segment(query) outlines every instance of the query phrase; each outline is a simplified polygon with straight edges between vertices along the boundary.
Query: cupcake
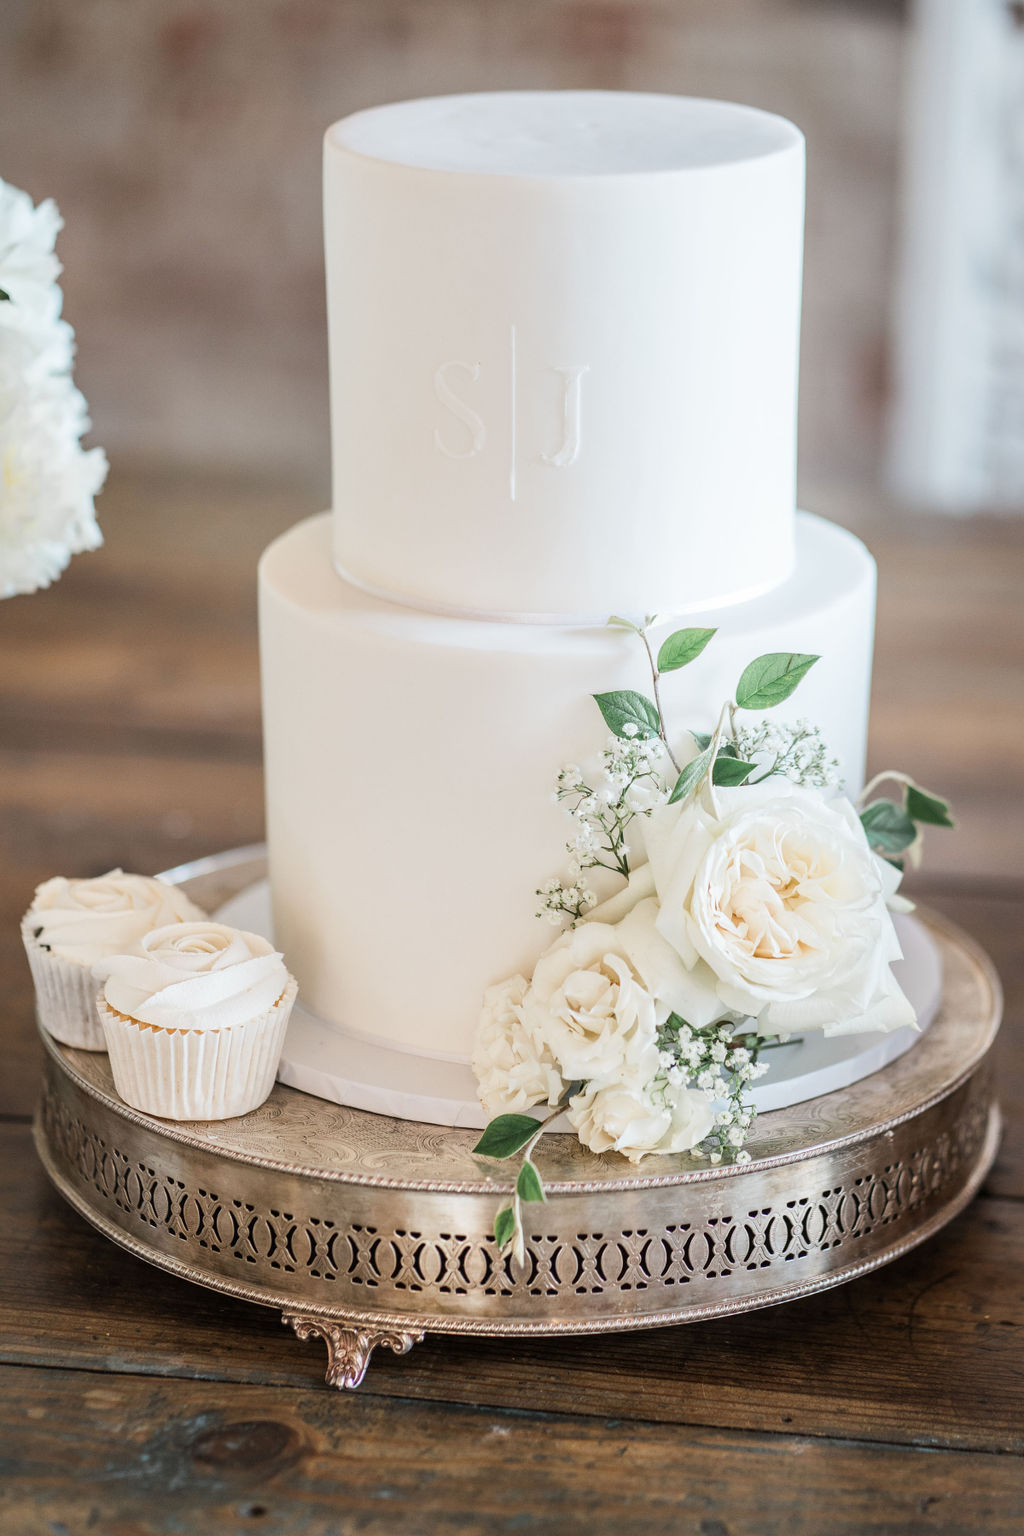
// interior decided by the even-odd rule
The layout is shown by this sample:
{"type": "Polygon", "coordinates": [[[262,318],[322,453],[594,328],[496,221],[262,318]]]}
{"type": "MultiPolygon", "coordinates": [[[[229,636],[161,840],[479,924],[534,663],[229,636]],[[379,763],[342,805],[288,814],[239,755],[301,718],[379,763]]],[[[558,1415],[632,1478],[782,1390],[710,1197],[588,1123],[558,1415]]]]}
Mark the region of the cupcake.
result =
{"type": "Polygon", "coordinates": [[[177,888],[157,879],[116,870],[93,879],[54,878],[39,886],[20,927],[34,981],[39,1023],[59,1041],[77,1048],[102,1051],[106,1048],[95,1010],[96,985],[91,966],[112,954],[141,953],[141,941],[149,931],[177,922],[198,920],[206,915],[177,888]]]}
{"type": "Polygon", "coordinates": [[[215,1120],[241,1115],[263,1103],[273,1085],[297,986],[274,947],[262,937],[213,922],[171,923],[144,936],[140,955],[112,956],[96,965],[95,973],[102,983],[96,1004],[110,1057],[115,1086],[126,1103],[146,1113],[173,1120],[215,1120]]]}

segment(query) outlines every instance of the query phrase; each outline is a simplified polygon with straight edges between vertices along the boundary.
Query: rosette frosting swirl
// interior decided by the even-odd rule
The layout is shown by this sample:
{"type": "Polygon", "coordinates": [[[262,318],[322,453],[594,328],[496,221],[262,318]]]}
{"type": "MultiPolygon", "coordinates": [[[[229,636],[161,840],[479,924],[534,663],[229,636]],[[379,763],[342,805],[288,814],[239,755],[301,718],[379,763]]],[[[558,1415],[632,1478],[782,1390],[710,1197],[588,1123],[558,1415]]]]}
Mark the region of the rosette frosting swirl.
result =
{"type": "Polygon", "coordinates": [[[118,955],[101,961],[93,968],[97,979],[104,981],[104,1001],[113,1010],[139,1022],[171,1029],[213,1031],[248,1022],[270,1011],[288,987],[289,976],[281,955],[262,937],[213,922],[171,923],[144,936],[141,955],[118,955]]]}
{"type": "Polygon", "coordinates": [[[94,879],[53,878],[38,887],[24,923],[28,931],[41,944],[61,958],[88,966],[111,954],[140,953],[141,940],[149,931],[177,922],[193,921],[206,916],[181,890],[155,878],[115,870],[94,879]]]}

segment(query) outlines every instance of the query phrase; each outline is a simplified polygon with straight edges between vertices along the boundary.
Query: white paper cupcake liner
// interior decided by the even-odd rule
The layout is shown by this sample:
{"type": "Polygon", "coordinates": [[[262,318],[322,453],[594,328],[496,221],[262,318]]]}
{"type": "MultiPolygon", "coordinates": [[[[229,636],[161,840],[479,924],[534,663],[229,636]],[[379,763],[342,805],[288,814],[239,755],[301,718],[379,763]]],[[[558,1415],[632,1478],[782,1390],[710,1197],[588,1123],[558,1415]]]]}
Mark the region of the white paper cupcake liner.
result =
{"type": "Polygon", "coordinates": [[[109,1009],[101,990],[95,1004],[102,1025],[116,1090],[127,1104],[145,1113],[170,1120],[216,1120],[240,1116],[262,1104],[273,1087],[288,1022],[297,993],[297,983],[290,977],[286,991],[272,1009],[249,1021],[217,1030],[176,1030],[143,1025],[109,1009]]]}
{"type": "Polygon", "coordinates": [[[31,914],[22,922],[22,935],[35,986],[38,1021],[59,1042],[79,1049],[103,1052],[107,1047],[95,1007],[96,985],[90,967],[58,956],[38,942],[32,933],[31,914]]]}

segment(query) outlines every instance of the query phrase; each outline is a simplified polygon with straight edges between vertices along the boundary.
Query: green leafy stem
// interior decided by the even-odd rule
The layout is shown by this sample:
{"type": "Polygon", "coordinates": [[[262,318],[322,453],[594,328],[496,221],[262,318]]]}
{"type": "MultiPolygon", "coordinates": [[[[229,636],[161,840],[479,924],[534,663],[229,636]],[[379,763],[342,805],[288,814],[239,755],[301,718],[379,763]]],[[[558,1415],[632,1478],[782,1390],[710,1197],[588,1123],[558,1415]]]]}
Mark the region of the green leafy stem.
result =
{"type": "Polygon", "coordinates": [[[532,1160],[532,1153],[541,1136],[551,1123],[563,1114],[570,1101],[584,1086],[583,1081],[573,1081],[566,1086],[556,1106],[547,1117],[539,1121],[531,1115],[512,1113],[502,1114],[490,1121],[472,1152],[501,1161],[522,1152],[523,1156],[510,1202],[499,1209],[494,1224],[495,1238],[502,1252],[511,1252],[516,1263],[522,1263],[525,1255],[522,1215],[522,1203],[546,1203],[546,1195],[540,1174],[532,1160]]]}
{"type": "Polygon", "coordinates": [[[608,624],[634,632],[641,639],[651,667],[654,700],[634,690],[619,690],[593,695],[608,728],[618,737],[659,737],[677,775],[668,803],[677,803],[699,790],[710,775],[713,785],[734,787],[747,782],[757,765],[741,760],[726,733],[727,724],[735,735],[736,710],[768,710],[787,700],[819,657],[801,653],[767,653],[747,665],[738,682],[735,698],[724,705],[713,736],[692,733],[699,750],[697,756],[681,769],[669,743],[661,697],[660,678],[697,660],[718,630],[711,628],[687,628],[674,632],[661,644],[656,659],[647,633],[655,618],[649,617],[642,626],[615,615],[608,624]]]}
{"type": "Polygon", "coordinates": [[[899,868],[903,869],[905,853],[913,854],[920,845],[922,826],[933,826],[952,829],[955,825],[948,802],[921,787],[909,776],[894,770],[887,770],[874,776],[859,795],[860,818],[870,845],[874,851],[899,868]],[[869,799],[874,791],[886,781],[903,785],[903,805],[889,798],[869,799]]]}

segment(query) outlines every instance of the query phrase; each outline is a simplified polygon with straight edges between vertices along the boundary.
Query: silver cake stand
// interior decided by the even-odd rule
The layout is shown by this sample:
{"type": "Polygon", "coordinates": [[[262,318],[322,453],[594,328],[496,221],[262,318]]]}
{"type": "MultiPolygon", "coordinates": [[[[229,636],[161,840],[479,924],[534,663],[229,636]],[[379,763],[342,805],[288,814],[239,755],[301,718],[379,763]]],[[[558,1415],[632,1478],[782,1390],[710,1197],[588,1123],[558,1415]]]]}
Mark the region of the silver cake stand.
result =
{"type": "MultiPolygon", "coordinates": [[[[46,1071],[35,1131],[38,1152],[56,1189],[98,1230],[134,1255],[199,1284],[280,1310],[300,1338],[320,1337],[328,1344],[328,1384],[355,1388],[378,1344],[404,1354],[428,1332],[488,1335],[596,1333],[667,1325],[765,1307],[837,1285],[894,1259],[945,1225],[972,1199],[993,1160],[1001,1130],[990,1059],[1002,1007],[998,982],[988,959],[965,935],[934,915],[924,916],[944,958],[944,1002],[932,1026],[904,1057],[845,1090],[758,1117],[746,1166],[709,1166],[685,1155],[648,1160],[636,1169],[619,1157],[590,1155],[571,1136],[549,1135],[538,1150],[550,1201],[530,1207],[526,1265],[517,1271],[498,1251],[491,1232],[496,1209],[513,1184],[504,1166],[473,1157],[478,1131],[445,1129],[337,1106],[278,1084],[262,1108],[230,1122],[172,1123],[139,1114],[118,1099],[105,1055],[75,1051],[47,1038],[46,1071]]],[[[195,900],[210,910],[266,873],[262,849],[244,849],[174,871],[195,900]]]]}

